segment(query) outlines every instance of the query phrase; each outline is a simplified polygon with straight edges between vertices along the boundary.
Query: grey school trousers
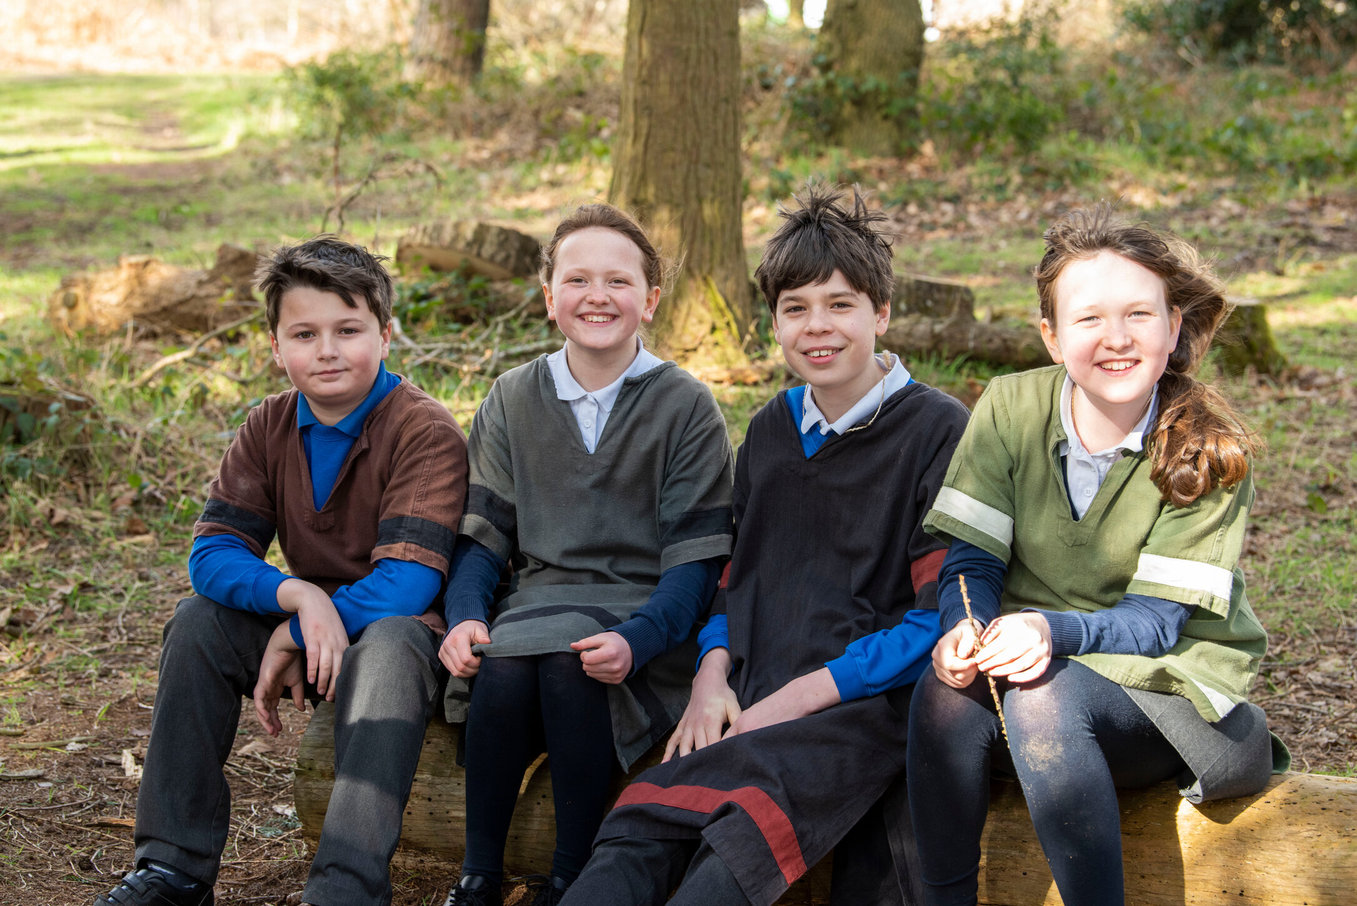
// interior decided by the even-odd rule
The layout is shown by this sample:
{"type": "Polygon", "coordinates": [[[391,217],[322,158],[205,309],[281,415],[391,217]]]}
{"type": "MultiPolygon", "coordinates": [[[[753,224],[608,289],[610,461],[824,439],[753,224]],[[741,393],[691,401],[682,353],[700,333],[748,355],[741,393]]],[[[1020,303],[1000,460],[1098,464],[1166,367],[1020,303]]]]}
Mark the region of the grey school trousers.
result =
{"type": "MultiPolygon", "coordinates": [[[[243,701],[252,697],[263,652],[280,618],[230,609],[200,595],[182,600],[165,628],[158,687],[138,800],[135,833],[137,865],[153,859],[215,884],[228,831],[231,795],[222,769],[235,740],[243,701]]],[[[335,741],[336,780],[303,898],[304,902],[384,905],[390,903],[389,862],[398,842],[403,812],[422,745],[424,730],[440,690],[437,652],[441,639],[423,623],[410,617],[389,617],[371,624],[345,654],[336,690],[335,741]]],[[[292,707],[286,697],[279,707],[292,707]]]]}

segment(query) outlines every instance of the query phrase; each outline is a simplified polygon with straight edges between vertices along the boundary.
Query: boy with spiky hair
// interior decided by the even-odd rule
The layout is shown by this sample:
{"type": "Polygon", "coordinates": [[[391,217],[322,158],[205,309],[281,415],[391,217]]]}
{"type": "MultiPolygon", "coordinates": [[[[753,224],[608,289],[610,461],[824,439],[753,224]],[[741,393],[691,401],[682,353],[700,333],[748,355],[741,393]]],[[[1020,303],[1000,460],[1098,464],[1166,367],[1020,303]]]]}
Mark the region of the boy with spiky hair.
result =
{"type": "Polygon", "coordinates": [[[772,311],[775,335],[787,363],[807,384],[778,394],[752,420],[737,459],[734,502],[737,536],[726,582],[700,639],[703,648],[689,706],[667,748],[666,759],[627,788],[601,828],[592,858],[563,903],[651,904],[674,892],[674,903],[770,904],[837,844],[833,902],[908,902],[913,884],[904,865],[913,855],[908,825],[889,839],[880,800],[903,770],[909,694],[939,636],[935,583],[945,548],[921,528],[968,418],[961,403],[912,379],[897,356],[875,353],[875,341],[888,327],[893,276],[891,245],[856,190],[847,204],[835,190],[811,186],[771,240],[755,276],[772,311]]]}
{"type": "Polygon", "coordinates": [[[230,794],[223,770],[237,731],[243,697],[252,698],[257,718],[272,735],[282,729],[276,708],[285,693],[300,711],[307,697],[335,702],[335,784],[303,900],[319,906],[390,903],[389,867],[427,724],[439,686],[437,653],[444,627],[438,603],[466,493],[466,439],[445,406],[385,368],[391,331],[392,281],[377,255],[328,235],[276,251],[259,269],[273,354],[295,389],[269,397],[251,411],[226,453],[195,530],[188,572],[196,595],[181,601],[165,629],[158,685],[136,816],[136,866],[95,906],[210,906],[230,821],[230,794]],[[276,535],[289,571],[283,572],[263,559],[276,535]]]}

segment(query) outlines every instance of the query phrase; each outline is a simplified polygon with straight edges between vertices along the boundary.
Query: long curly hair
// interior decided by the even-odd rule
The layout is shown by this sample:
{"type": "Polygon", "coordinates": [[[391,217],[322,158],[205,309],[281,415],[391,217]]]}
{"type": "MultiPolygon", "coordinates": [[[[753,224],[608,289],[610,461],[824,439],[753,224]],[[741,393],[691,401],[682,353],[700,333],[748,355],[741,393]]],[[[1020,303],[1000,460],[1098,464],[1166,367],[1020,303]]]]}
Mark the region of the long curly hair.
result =
{"type": "Polygon", "coordinates": [[[1193,376],[1210,347],[1214,334],[1232,310],[1221,283],[1193,246],[1173,234],[1121,219],[1111,205],[1104,203],[1088,209],[1071,211],[1050,227],[1044,235],[1045,253],[1034,271],[1043,319],[1055,319],[1055,284],[1067,264],[1109,251],[1146,268],[1163,280],[1167,305],[1181,313],[1182,321],[1177,341],[1158,384],[1158,414],[1148,445],[1152,465],[1151,478],[1165,500],[1184,507],[1219,486],[1228,487],[1244,479],[1260,442],[1222,395],[1193,376]]]}

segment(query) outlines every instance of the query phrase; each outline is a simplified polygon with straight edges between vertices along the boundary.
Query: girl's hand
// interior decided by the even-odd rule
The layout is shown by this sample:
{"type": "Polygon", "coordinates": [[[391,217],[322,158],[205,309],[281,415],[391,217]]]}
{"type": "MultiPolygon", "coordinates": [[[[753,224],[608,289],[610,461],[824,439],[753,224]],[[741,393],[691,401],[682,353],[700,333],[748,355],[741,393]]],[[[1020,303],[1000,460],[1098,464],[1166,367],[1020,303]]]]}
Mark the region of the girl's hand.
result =
{"type": "Polygon", "coordinates": [[[726,648],[714,648],[703,657],[693,683],[692,694],[683,715],[667,743],[662,762],[666,762],[676,755],[681,757],[720,740],[727,725],[733,724],[742,713],[735,694],[728,684],[731,660],[726,648]]]}
{"type": "Polygon", "coordinates": [[[593,679],[608,684],[619,684],[630,674],[633,662],[633,655],[629,645],[618,632],[608,631],[571,643],[571,649],[581,652],[581,660],[585,673],[593,679]]]}
{"type": "Polygon", "coordinates": [[[300,654],[292,639],[288,621],[279,624],[270,638],[261,661],[257,683],[253,695],[256,716],[263,728],[272,736],[277,736],[283,727],[278,714],[278,705],[284,691],[290,689],[293,702],[298,711],[305,711],[304,688],[300,654]]]}
{"type": "Polygon", "coordinates": [[[470,619],[458,623],[447,635],[440,646],[439,659],[455,677],[469,679],[478,673],[481,662],[481,656],[473,654],[471,648],[472,644],[487,644],[491,641],[487,625],[483,621],[470,619]]]}
{"type": "Polygon", "coordinates": [[[970,620],[962,620],[940,638],[933,649],[932,658],[935,674],[946,685],[960,689],[969,686],[975,679],[979,671],[974,657],[979,645],[974,626],[970,620]]]}
{"type": "Polygon", "coordinates": [[[980,670],[994,677],[1003,677],[1016,684],[1034,681],[1044,674],[1051,662],[1051,639],[1049,625],[1041,614],[1033,612],[1020,612],[999,617],[990,624],[980,639],[981,647],[975,661],[980,670]]]}

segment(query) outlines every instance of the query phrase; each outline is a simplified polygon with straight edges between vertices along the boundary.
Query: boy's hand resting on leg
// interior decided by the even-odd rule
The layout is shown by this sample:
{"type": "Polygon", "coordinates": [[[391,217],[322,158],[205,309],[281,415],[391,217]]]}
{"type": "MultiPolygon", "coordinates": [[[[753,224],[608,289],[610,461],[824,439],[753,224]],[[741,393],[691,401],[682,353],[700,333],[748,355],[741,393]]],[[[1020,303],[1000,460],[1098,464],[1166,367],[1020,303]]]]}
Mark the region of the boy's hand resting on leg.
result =
{"type": "Polygon", "coordinates": [[[980,670],[994,677],[1003,677],[1014,683],[1031,682],[1041,677],[1050,666],[1052,645],[1049,624],[1039,612],[1018,612],[999,617],[988,626],[980,639],[981,647],[974,661],[980,670]]]}
{"type": "Polygon", "coordinates": [[[828,668],[824,667],[792,680],[773,693],[743,711],[722,738],[729,737],[786,721],[795,720],[837,704],[842,700],[836,684],[828,668]]]}
{"type": "Polygon", "coordinates": [[[334,684],[340,672],[344,653],[349,645],[347,633],[330,597],[320,587],[300,579],[289,578],[278,587],[277,600],[282,609],[297,614],[306,651],[306,678],[327,701],[334,701],[334,684]]]}
{"type": "Polygon", "coordinates": [[[690,700],[675,730],[667,742],[662,761],[667,762],[676,754],[681,757],[720,740],[727,725],[734,723],[739,718],[741,711],[736,696],[727,683],[731,663],[728,649],[718,647],[711,650],[703,657],[694,681],[690,700]]]}
{"type": "Polygon", "coordinates": [[[483,621],[471,619],[461,621],[452,628],[443,640],[439,653],[439,659],[454,677],[469,679],[478,673],[481,662],[481,656],[474,654],[470,648],[475,644],[488,644],[491,640],[487,625],[483,621]]]}
{"type": "Polygon", "coordinates": [[[277,736],[282,728],[278,713],[278,705],[285,689],[290,689],[293,702],[298,711],[305,711],[304,681],[299,650],[295,646],[288,623],[284,621],[275,629],[261,659],[258,681],[254,690],[253,698],[256,715],[260,723],[271,736],[277,736]]]}
{"type": "Polygon", "coordinates": [[[630,674],[633,662],[633,654],[629,645],[619,633],[612,631],[607,631],[571,643],[571,649],[581,653],[581,662],[586,674],[597,681],[614,685],[622,682],[630,674]]]}

